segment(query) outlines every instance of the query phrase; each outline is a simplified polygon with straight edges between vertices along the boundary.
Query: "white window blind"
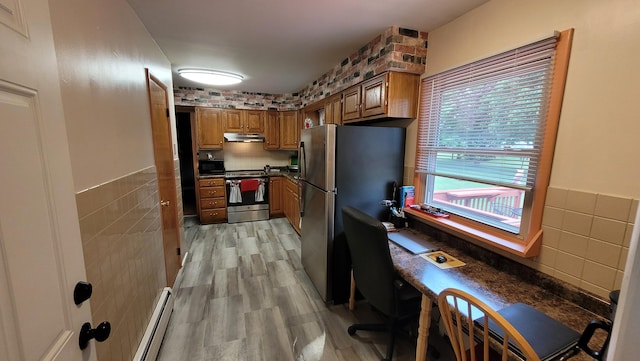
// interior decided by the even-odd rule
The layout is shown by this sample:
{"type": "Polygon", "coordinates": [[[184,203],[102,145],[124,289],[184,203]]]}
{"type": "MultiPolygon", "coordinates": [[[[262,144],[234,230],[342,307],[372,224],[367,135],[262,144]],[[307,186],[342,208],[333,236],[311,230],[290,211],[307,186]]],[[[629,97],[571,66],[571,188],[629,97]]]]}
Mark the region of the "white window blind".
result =
{"type": "Polygon", "coordinates": [[[416,172],[530,191],[534,184],[544,132],[556,43],[556,36],[422,79],[416,172]]]}

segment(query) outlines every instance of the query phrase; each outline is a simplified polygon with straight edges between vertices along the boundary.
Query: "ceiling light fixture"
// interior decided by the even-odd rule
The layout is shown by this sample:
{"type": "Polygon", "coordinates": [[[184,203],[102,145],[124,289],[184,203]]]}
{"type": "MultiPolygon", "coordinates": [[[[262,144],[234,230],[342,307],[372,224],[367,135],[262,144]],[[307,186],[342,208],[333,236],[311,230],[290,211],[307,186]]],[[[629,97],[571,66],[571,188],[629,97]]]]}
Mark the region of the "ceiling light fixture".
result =
{"type": "Polygon", "coordinates": [[[183,69],[178,69],[178,73],[185,78],[193,81],[210,85],[230,85],[239,83],[245,78],[238,74],[228,72],[203,69],[185,68],[183,69]]]}

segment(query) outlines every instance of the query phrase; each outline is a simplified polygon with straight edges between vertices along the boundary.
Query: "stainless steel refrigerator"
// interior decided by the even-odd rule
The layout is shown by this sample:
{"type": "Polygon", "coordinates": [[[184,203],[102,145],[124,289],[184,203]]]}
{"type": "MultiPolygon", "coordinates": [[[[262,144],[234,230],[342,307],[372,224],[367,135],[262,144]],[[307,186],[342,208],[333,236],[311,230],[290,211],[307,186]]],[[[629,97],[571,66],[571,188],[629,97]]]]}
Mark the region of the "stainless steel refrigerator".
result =
{"type": "Polygon", "coordinates": [[[402,182],[404,163],[405,129],[392,127],[352,126],[338,126],[330,124],[302,130],[299,153],[300,171],[302,233],[301,234],[301,259],[305,270],[325,302],[342,303],[348,300],[350,276],[350,258],[343,229],[341,208],[348,205],[359,209],[370,215],[382,220],[387,219],[389,210],[380,204],[382,200],[392,198],[395,181],[399,186],[402,182]]]}

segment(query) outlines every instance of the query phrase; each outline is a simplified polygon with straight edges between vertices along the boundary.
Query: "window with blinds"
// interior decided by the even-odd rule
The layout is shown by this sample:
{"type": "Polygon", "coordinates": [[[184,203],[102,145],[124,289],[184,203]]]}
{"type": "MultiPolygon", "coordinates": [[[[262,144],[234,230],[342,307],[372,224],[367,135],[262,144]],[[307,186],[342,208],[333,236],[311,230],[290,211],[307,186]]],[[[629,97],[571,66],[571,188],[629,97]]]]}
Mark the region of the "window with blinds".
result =
{"type": "Polygon", "coordinates": [[[539,168],[541,150],[544,144],[547,115],[557,40],[556,36],[425,78],[422,82],[416,165],[416,172],[423,174],[425,203],[444,209],[450,212],[519,235],[524,209],[534,189],[539,168]]]}

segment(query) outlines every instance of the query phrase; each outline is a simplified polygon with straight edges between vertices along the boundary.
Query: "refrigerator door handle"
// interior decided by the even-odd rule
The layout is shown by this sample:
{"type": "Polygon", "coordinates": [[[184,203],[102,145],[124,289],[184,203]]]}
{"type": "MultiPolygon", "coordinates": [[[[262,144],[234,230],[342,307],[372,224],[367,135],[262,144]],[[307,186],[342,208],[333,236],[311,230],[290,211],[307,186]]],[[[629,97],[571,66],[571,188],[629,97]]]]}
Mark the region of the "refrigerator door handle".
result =
{"type": "Polygon", "coordinates": [[[300,169],[300,174],[299,178],[303,180],[306,180],[306,153],[304,141],[301,141],[300,144],[299,148],[299,152],[301,160],[300,169]]]}
{"type": "Polygon", "coordinates": [[[306,180],[306,153],[304,143],[302,140],[300,143],[300,148],[299,152],[301,156],[300,176],[298,180],[297,186],[298,194],[298,203],[300,215],[301,218],[304,217],[304,195],[302,192],[302,186],[301,181],[306,180]]]}
{"type": "Polygon", "coordinates": [[[298,202],[300,217],[303,218],[304,216],[304,207],[305,203],[304,199],[304,195],[302,191],[302,184],[300,180],[299,180],[297,184],[299,198],[298,196],[298,202]]]}

